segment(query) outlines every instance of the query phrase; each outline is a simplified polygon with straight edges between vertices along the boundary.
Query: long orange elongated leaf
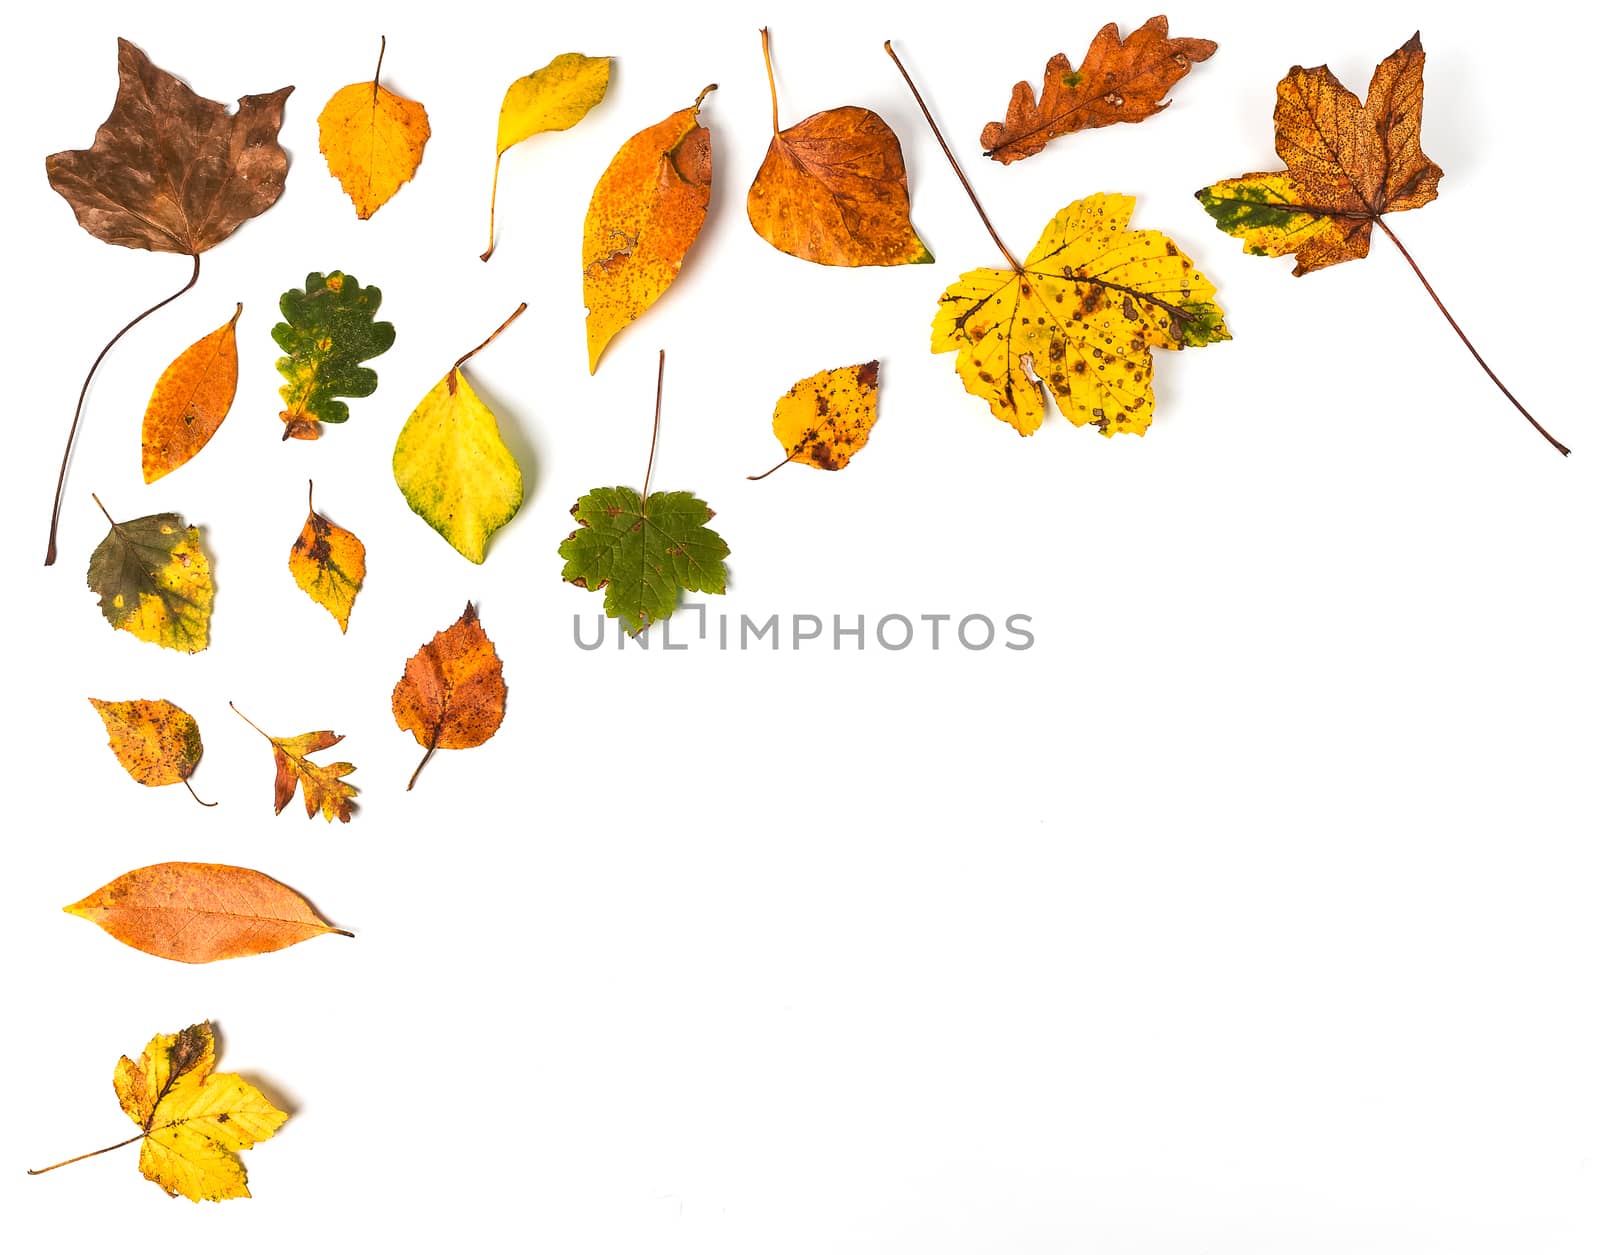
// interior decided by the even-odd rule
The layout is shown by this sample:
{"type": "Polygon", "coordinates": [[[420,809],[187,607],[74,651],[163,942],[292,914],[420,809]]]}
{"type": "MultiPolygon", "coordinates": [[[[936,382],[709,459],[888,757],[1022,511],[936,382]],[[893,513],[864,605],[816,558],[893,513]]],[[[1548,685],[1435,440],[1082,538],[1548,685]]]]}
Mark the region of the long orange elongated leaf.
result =
{"type": "Polygon", "coordinates": [[[238,363],[235,328],[243,309],[239,302],[232,319],[185,350],[166,368],[156,385],[148,402],[142,425],[142,467],[145,483],[152,483],[191,460],[212,438],[229,412],[237,387],[238,363]]]}
{"type": "Polygon", "coordinates": [[[136,869],[119,877],[63,910],[98,925],[123,944],[162,958],[193,964],[272,952],[322,934],[354,935],[326,923],[302,895],[258,871],[227,865],[171,861],[136,869]]]}

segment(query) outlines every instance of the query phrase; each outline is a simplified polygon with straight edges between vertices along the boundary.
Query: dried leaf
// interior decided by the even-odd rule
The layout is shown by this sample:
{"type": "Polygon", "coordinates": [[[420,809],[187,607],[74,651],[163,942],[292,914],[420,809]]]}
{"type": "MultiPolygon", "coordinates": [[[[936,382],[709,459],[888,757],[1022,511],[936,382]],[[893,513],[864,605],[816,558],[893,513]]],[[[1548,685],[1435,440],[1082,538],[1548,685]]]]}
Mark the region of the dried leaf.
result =
{"type": "Polygon", "coordinates": [[[28,1173],[34,1176],[138,1141],[140,1173],[174,1197],[181,1195],[196,1202],[250,1197],[244,1166],[237,1153],[271,1137],[288,1117],[241,1075],[215,1073],[215,1038],[209,1021],[172,1034],[159,1034],[151,1040],[137,1063],[124,1055],[118,1062],[112,1082],[122,1109],[140,1129],[140,1134],[114,1145],[28,1173]]]}
{"type": "MultiPolygon", "coordinates": [[[[874,362],[822,371],[796,383],[776,404],[773,420],[773,432],[786,451],[786,458],[774,470],[795,460],[827,471],[841,470],[866,442],[877,417],[879,362],[874,362]]],[[[769,471],[751,479],[761,479],[773,472],[769,471]]]]}
{"type": "Polygon", "coordinates": [[[476,609],[469,603],[457,622],[437,634],[409,659],[392,695],[392,709],[397,726],[411,733],[426,752],[407,785],[408,791],[437,748],[458,749],[477,747],[495,735],[504,717],[506,693],[501,661],[482,627],[476,609]]]}
{"type": "Polygon", "coordinates": [[[1046,64],[1041,95],[1037,98],[1026,80],[1015,85],[1004,123],[988,122],[980,136],[985,154],[1007,165],[1040,152],[1049,140],[1074,132],[1124,122],[1139,122],[1167,108],[1166,95],[1196,62],[1207,60],[1218,48],[1213,40],[1194,38],[1169,38],[1166,16],[1155,16],[1122,40],[1115,22],[1106,24],[1095,36],[1080,66],[1075,70],[1064,54],[1053,55],[1046,64]]]}
{"type": "Polygon", "coordinates": [[[835,266],[898,265],[933,262],[934,258],[912,228],[905,167],[898,136],[876,112],[852,105],[815,113],[794,126],[780,131],[767,30],[761,32],[772,100],[774,134],[763,163],[747,195],[747,212],[754,230],[779,250],[804,260],[835,266]]]}
{"type": "Polygon", "coordinates": [[[183,782],[194,797],[192,786],[187,783],[202,757],[203,747],[197,722],[186,711],[165,700],[106,701],[88,698],[106,726],[110,747],[121,765],[134,780],[152,788],[183,782]]]}
{"type": "Polygon", "coordinates": [[[489,537],[516,515],[523,501],[523,476],[514,455],[501,438],[496,417],[479,398],[461,369],[463,363],[492,341],[527,308],[524,302],[485,342],[461,357],[415,408],[399,434],[391,461],[395,480],[410,507],[462,555],[475,563],[483,563],[489,537]]]}
{"type": "Polygon", "coordinates": [[[59,152],[46,159],[50,185],[69,202],[82,228],[104,241],[127,247],[197,256],[270,207],[282,193],[289,159],[277,139],[290,86],[268,94],[241,96],[237,113],[230,116],[226,104],[196,95],[183,81],[153,65],[141,50],[123,38],[118,40],[119,88],[115,106],[89,149],[59,152]]]}
{"type": "Polygon", "coordinates": [[[1045,415],[1044,391],[1048,387],[1064,416],[1078,426],[1092,425],[1106,435],[1146,432],[1154,413],[1153,350],[1199,347],[1229,338],[1213,286],[1167,236],[1155,230],[1128,231],[1135,198],[1099,193],[1069,205],[1054,217],[1019,270],[986,268],[968,272],[943,293],[933,327],[933,352],[957,351],[956,368],[968,392],[987,401],[994,415],[1027,437],[1038,429],[1045,415]]]}
{"type": "Polygon", "coordinates": [[[699,107],[714,85],[705,88],[693,105],[636,134],[621,147],[597,183],[586,214],[583,243],[583,282],[590,370],[593,374],[605,349],[615,335],[649,308],[676,278],[686,254],[701,230],[709,203],[712,168],[710,131],[698,123],[699,107]]]}
{"type": "Polygon", "coordinates": [[[279,815],[293,797],[298,783],[309,819],[320,811],[330,824],[335,818],[348,823],[354,810],[352,800],[360,790],[342,779],[357,769],[350,762],[338,762],[324,765],[312,762],[308,755],[341,743],[343,735],[324,730],[283,738],[271,736],[233,707],[234,711],[271,744],[275,766],[274,797],[274,812],[279,815]]]}
{"type": "Polygon", "coordinates": [[[273,326],[273,339],[287,355],[277,360],[277,370],[289,381],[279,389],[286,406],[279,416],[286,425],[283,438],[315,440],[321,436],[320,422],[343,423],[349,418],[349,407],[337,397],[368,397],[377,389],[377,373],[359,363],[386,352],[395,342],[394,324],[374,320],[383,296],[376,286],[362,288],[356,278],[338,271],[308,274],[305,289],[290,289],[279,300],[284,321],[273,326]]]}
{"type": "Polygon", "coordinates": [[[208,443],[230,410],[236,391],[238,368],[235,328],[243,306],[238,303],[232,319],[188,348],[164,370],[153,391],[143,419],[142,442],[142,465],[145,483],[152,483],[188,462],[208,443]]]}
{"type": "Polygon", "coordinates": [[[511,147],[537,134],[570,129],[604,98],[609,84],[610,59],[574,53],[560,54],[544,67],[514,81],[506,91],[499,115],[490,217],[489,246],[480,258],[486,262],[494,250],[494,222],[500,160],[511,147]]]}
{"type": "Polygon", "coordinates": [[[382,49],[373,79],[344,86],[328,101],[318,119],[319,146],[331,172],[354,203],[359,219],[369,219],[415,174],[431,132],[425,107],[390,91],[378,82],[384,53],[382,49]]]}
{"type": "Polygon", "coordinates": [[[329,932],[346,937],[354,935],[326,923],[302,895],[257,871],[233,866],[187,862],[170,862],[140,868],[122,875],[64,910],[97,925],[125,945],[162,958],[194,964],[272,952],[329,932]]]}
{"type": "Polygon", "coordinates": [[[1424,52],[1418,34],[1375,68],[1365,105],[1324,66],[1307,69],[1295,65],[1277,87],[1276,148],[1288,169],[1227,179],[1195,194],[1221,229],[1244,240],[1246,252],[1268,256],[1297,255],[1296,276],[1367,255],[1374,223],[1384,214],[1417,208],[1436,198],[1442,170],[1420,150],[1424,52]]]}
{"type": "Polygon", "coordinates": [[[214,593],[209,562],[197,527],[187,526],[177,513],[159,513],[116,524],[106,514],[112,528],[90,556],[87,586],[99,595],[101,612],[114,628],[127,631],[141,640],[191,654],[206,648],[214,593]]]}
{"type": "Polygon", "coordinates": [[[365,546],[353,533],[334,524],[315,510],[308,484],[308,517],[301,532],[292,546],[288,562],[289,569],[298,586],[314,601],[326,609],[339,624],[342,632],[346,631],[355,598],[365,577],[365,546]]]}

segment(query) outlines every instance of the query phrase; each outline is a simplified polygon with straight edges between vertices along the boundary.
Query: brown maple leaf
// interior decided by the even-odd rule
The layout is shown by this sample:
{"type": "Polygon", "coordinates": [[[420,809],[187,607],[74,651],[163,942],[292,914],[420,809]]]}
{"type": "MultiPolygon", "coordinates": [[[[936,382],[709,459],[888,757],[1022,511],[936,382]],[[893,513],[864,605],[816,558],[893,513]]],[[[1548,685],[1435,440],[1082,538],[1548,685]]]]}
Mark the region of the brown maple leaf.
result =
{"type": "Polygon", "coordinates": [[[1076,131],[1125,122],[1139,122],[1166,108],[1165,96],[1195,63],[1210,58],[1218,46],[1213,40],[1194,38],[1169,38],[1166,16],[1156,16],[1121,40],[1116,23],[1108,23],[1096,34],[1080,66],[1075,70],[1065,54],[1057,53],[1046,64],[1042,90],[1037,100],[1030,82],[1016,83],[1004,122],[988,122],[980,136],[986,155],[1006,164],[1037,154],[1051,139],[1076,131]]]}

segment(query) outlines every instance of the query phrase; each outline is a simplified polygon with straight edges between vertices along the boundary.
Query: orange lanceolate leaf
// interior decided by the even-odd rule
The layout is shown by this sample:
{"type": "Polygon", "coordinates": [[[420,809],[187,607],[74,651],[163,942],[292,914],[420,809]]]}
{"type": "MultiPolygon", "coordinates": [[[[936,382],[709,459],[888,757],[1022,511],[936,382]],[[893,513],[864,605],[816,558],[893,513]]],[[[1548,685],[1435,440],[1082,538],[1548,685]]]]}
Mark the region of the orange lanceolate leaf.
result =
{"type": "Polygon", "coordinates": [[[1106,24],[1095,36],[1080,66],[1074,69],[1065,54],[1057,53],[1046,63],[1042,91],[1037,98],[1027,80],[1015,84],[1005,121],[987,123],[980,138],[986,155],[1006,165],[1039,153],[1050,140],[1073,132],[1125,122],[1140,122],[1167,108],[1164,97],[1195,63],[1212,57],[1218,45],[1209,39],[1168,37],[1167,17],[1157,15],[1122,40],[1116,22],[1106,24]]]}
{"type": "Polygon", "coordinates": [[[188,348],[166,368],[155,387],[144,415],[142,437],[142,465],[145,483],[152,483],[189,461],[209,442],[230,410],[237,386],[238,364],[235,330],[243,305],[238,303],[232,319],[188,348]]]}
{"type": "Polygon", "coordinates": [[[326,609],[339,624],[342,632],[347,630],[353,603],[365,577],[365,546],[355,534],[334,524],[315,510],[308,483],[308,517],[301,532],[292,546],[288,564],[295,582],[312,600],[326,609]]]}
{"type": "Polygon", "coordinates": [[[300,786],[308,818],[316,815],[319,809],[330,824],[335,818],[348,823],[354,809],[352,800],[360,790],[342,779],[357,769],[350,762],[340,762],[324,765],[310,761],[309,755],[337,744],[343,740],[343,735],[324,730],[283,738],[272,737],[230,703],[230,707],[272,745],[275,766],[274,809],[279,815],[295,794],[296,784],[300,786]]]}
{"type": "Polygon", "coordinates": [[[615,155],[594,189],[585,219],[582,249],[583,281],[590,372],[594,373],[605,349],[616,334],[646,311],[676,278],[686,254],[700,233],[709,204],[712,173],[711,132],[697,121],[701,104],[716,85],[704,89],[693,104],[630,138],[615,155]]]}
{"type": "Polygon", "coordinates": [[[438,633],[409,660],[391,698],[395,721],[402,730],[410,731],[426,751],[408,783],[408,791],[437,748],[458,749],[480,746],[494,735],[504,718],[506,692],[501,661],[482,627],[476,610],[470,602],[456,624],[438,633]]]}
{"type": "Polygon", "coordinates": [[[1386,220],[1386,214],[1420,208],[1435,199],[1443,171],[1420,148],[1425,56],[1419,32],[1375,68],[1364,103],[1324,65],[1308,69],[1295,65],[1278,85],[1274,117],[1276,149],[1286,168],[1282,171],[1252,173],[1221,181],[1195,194],[1220,229],[1244,241],[1245,252],[1260,256],[1296,256],[1296,277],[1367,256],[1374,226],[1390,239],[1481,368],[1522,415],[1561,455],[1570,452],[1510,392],[1475,348],[1386,220]]]}
{"type": "Polygon", "coordinates": [[[754,230],[777,249],[803,260],[834,266],[896,265],[933,262],[933,257],[911,226],[906,172],[898,136],[876,112],[853,105],[821,111],[786,129],[779,130],[778,100],[772,69],[768,31],[762,27],[761,36],[771,95],[773,136],[764,161],[747,195],[747,212],[754,230]]]}
{"type": "Polygon", "coordinates": [[[387,40],[383,38],[373,80],[350,84],[335,93],[318,117],[319,145],[331,172],[353,203],[360,219],[369,219],[415,174],[431,132],[424,105],[393,93],[378,82],[387,40]]]}
{"type": "Polygon", "coordinates": [[[171,862],[139,868],[123,875],[63,910],[96,924],[123,944],[162,958],[193,964],[273,952],[322,934],[354,935],[326,923],[303,896],[260,872],[235,866],[186,862],[171,862]]]}

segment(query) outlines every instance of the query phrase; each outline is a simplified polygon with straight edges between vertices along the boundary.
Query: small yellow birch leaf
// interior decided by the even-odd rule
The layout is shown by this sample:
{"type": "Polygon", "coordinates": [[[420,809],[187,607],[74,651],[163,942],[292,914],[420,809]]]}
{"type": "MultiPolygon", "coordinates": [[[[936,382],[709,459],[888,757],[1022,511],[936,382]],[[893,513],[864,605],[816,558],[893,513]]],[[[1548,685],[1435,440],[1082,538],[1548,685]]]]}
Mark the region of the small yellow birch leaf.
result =
{"type": "Polygon", "coordinates": [[[416,407],[399,433],[392,458],[394,478],[409,506],[459,552],[475,564],[484,562],[488,538],[516,515],[523,501],[523,477],[518,463],[500,435],[496,416],[478,397],[460,366],[494,339],[527,308],[524,302],[488,339],[458,360],[416,407]]]}
{"type": "Polygon", "coordinates": [[[748,478],[760,479],[792,461],[800,461],[823,470],[841,470],[866,442],[877,417],[879,361],[863,364],[826,370],[798,382],[777,402],[773,419],[773,432],[786,451],[785,460],[765,473],[748,478]]]}
{"type": "Polygon", "coordinates": [[[246,1171],[238,1152],[272,1137],[289,1117],[239,1074],[213,1072],[216,1041],[209,1021],[171,1034],[157,1034],[137,1062],[126,1056],[119,1058],[112,1081],[120,1106],[141,1131],[120,1143],[40,1169],[29,1169],[29,1175],[37,1175],[138,1141],[140,1173],[174,1197],[181,1195],[195,1202],[250,1197],[246,1171]]]}
{"type": "Polygon", "coordinates": [[[513,146],[537,134],[570,129],[604,98],[609,84],[610,58],[590,57],[577,53],[559,54],[546,66],[514,81],[506,91],[499,115],[491,204],[489,245],[480,259],[487,262],[494,249],[494,214],[501,157],[513,146]]]}
{"type": "Polygon", "coordinates": [[[384,38],[373,79],[342,87],[327,103],[318,118],[319,146],[331,172],[354,204],[360,220],[370,219],[416,172],[431,132],[425,107],[383,88],[378,81],[386,43],[384,38]]]}
{"type": "Polygon", "coordinates": [[[288,563],[289,569],[298,586],[314,601],[326,609],[339,624],[342,632],[346,631],[354,600],[365,577],[365,548],[359,538],[315,511],[308,485],[308,517],[291,550],[288,563]]]}

